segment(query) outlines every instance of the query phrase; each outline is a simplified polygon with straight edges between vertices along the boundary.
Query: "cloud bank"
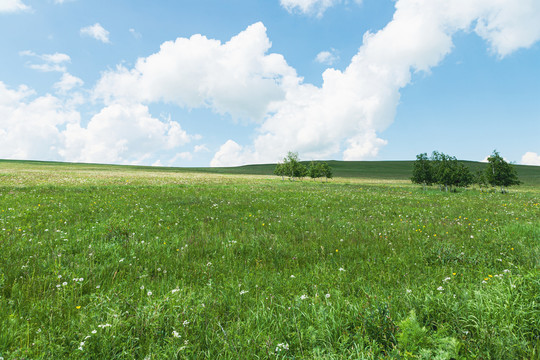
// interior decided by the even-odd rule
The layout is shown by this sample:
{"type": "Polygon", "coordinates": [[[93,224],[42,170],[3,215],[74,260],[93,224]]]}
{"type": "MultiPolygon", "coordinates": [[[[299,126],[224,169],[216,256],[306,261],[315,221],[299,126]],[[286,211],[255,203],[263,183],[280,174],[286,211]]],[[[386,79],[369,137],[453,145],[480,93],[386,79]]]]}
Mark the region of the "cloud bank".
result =
{"type": "MultiPolygon", "coordinates": [[[[243,144],[229,138],[215,154],[211,166],[227,166],[278,161],[289,150],[298,151],[303,158],[342,158],[346,160],[374,159],[387,142],[379,135],[393,122],[400,97],[400,90],[409,84],[413,73],[429,72],[453,50],[452,36],[459,32],[472,32],[483,38],[494,55],[503,58],[521,48],[528,48],[540,39],[540,2],[533,0],[398,0],[393,18],[382,30],[365,33],[361,47],[344,70],[329,68],[323,72],[321,87],[306,83],[280,54],[270,53],[271,43],[263,23],[255,23],[226,42],[197,35],[163,43],[157,53],[138,59],[133,67],[121,65],[104,73],[91,91],[91,99],[75,96],[84,81],[66,72],[69,56],[61,53],[38,55],[28,50],[21,55],[36,59],[29,66],[42,71],[61,71],[63,76],[53,87],[57,95],[38,96],[26,87],[11,89],[0,82],[0,156],[7,158],[29,158],[93,162],[174,164],[177,160],[190,159],[193,154],[181,148],[198,137],[185,132],[177,122],[152,116],[148,107],[151,103],[168,103],[187,108],[208,108],[218,114],[249,121],[258,126],[250,144],[243,144]],[[82,121],[77,105],[92,100],[104,107],[87,121],[82,121]]],[[[283,6],[318,13],[340,1],[281,0],[283,6]]],[[[81,35],[87,35],[109,43],[109,34],[100,24],[81,29],[81,35]]],[[[522,161],[536,161],[536,154],[530,153],[522,161]]],[[[208,150],[200,145],[192,153],[208,150]]],[[[328,54],[321,54],[321,61],[329,59],[328,54]]]]}
{"type": "Polygon", "coordinates": [[[527,48],[540,39],[540,3],[533,0],[470,1],[466,0],[399,0],[392,20],[381,30],[375,33],[368,32],[364,34],[363,44],[344,71],[328,69],[323,73],[323,85],[319,87],[292,81],[284,89],[286,95],[284,100],[276,104],[263,123],[252,145],[244,146],[229,140],[221,147],[212,161],[211,166],[237,165],[248,162],[265,162],[276,161],[290,149],[298,151],[306,158],[322,158],[341,152],[344,160],[360,160],[375,157],[386,141],[376,135],[392,124],[400,97],[400,89],[408,85],[414,72],[428,72],[453,50],[452,36],[459,31],[474,32],[488,43],[492,52],[501,58],[520,48],[527,48]]]}

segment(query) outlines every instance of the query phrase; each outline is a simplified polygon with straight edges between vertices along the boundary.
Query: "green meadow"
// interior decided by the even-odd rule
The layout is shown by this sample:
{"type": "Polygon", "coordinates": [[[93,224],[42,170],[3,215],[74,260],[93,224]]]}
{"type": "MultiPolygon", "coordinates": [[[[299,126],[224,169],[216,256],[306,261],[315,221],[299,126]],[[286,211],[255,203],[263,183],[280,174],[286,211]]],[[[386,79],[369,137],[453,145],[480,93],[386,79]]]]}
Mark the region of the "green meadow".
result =
{"type": "MultiPolygon", "coordinates": [[[[367,163],[330,162],[337,178],[327,183],[308,179],[293,182],[270,175],[274,167],[266,165],[227,169],[185,169],[0,161],[0,359],[473,359],[538,359],[540,355],[540,167],[517,167],[524,185],[510,189],[509,195],[470,189],[444,194],[434,187],[425,191],[409,182],[411,162],[367,163]]],[[[472,168],[485,165],[471,162],[472,168]]]]}

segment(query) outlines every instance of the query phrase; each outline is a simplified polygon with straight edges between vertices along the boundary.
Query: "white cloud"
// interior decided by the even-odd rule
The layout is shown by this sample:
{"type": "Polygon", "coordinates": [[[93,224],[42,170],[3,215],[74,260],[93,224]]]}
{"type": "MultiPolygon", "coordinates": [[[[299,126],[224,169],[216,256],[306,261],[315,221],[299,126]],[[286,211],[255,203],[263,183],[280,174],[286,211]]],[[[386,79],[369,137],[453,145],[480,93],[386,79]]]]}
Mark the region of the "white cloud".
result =
{"type": "Polygon", "coordinates": [[[225,144],[222,145],[211,161],[210,166],[214,167],[229,166],[236,166],[244,164],[250,160],[251,156],[245,153],[243,147],[232,140],[228,140],[225,144]]]}
{"type": "Polygon", "coordinates": [[[5,12],[10,13],[8,12],[26,11],[31,9],[30,7],[26,5],[20,0],[0,0],[0,13],[5,12]]]}
{"type": "Polygon", "coordinates": [[[110,35],[109,31],[108,31],[102,27],[99,23],[96,23],[96,24],[82,28],[81,27],[80,34],[82,35],[89,36],[95,39],[104,43],[110,43],[109,35],[110,35]]]}
{"type": "Polygon", "coordinates": [[[524,165],[533,165],[540,166],[540,155],[536,153],[532,152],[526,152],[522,157],[520,163],[524,165]]]}
{"type": "Polygon", "coordinates": [[[191,108],[208,107],[221,114],[228,113],[234,117],[261,120],[268,112],[272,102],[283,99],[285,95],[283,87],[287,81],[298,81],[295,70],[288,66],[283,57],[277,54],[266,54],[271,45],[266,35],[266,29],[261,22],[250,26],[226,43],[210,39],[200,35],[194,35],[190,38],[181,38],[163,43],[159,52],[138,60],[134,68],[130,69],[120,66],[114,71],[106,72],[99,81],[94,92],[97,97],[109,102],[119,99],[134,99],[145,102],[161,101],[191,108]]]}
{"type": "Polygon", "coordinates": [[[33,63],[26,64],[31,68],[35,70],[46,72],[65,72],[66,68],[65,63],[71,62],[71,59],[69,55],[61,53],[47,54],[37,54],[30,50],[26,50],[19,53],[22,56],[31,57],[42,60],[44,62],[39,64],[33,63]]]}
{"type": "Polygon", "coordinates": [[[182,129],[178,123],[170,120],[162,121],[152,117],[147,107],[136,103],[115,103],[104,108],[90,120],[86,128],[81,127],[80,124],[68,124],[64,133],[65,139],[65,147],[59,152],[67,161],[88,162],[97,162],[131,164],[147,163],[162,151],[174,149],[186,144],[191,141],[191,137],[182,129]]]}
{"type": "MultiPolygon", "coordinates": [[[[25,86],[14,89],[10,89],[0,81],[0,154],[0,158],[17,159],[56,160],[88,162],[131,164],[150,164],[159,159],[170,164],[176,161],[190,158],[189,153],[180,151],[181,147],[198,137],[187,134],[178,123],[169,119],[160,120],[153,117],[146,106],[135,103],[119,103],[111,104],[92,117],[87,125],[83,126],[80,114],[75,108],[80,102],[73,98],[64,99],[50,95],[36,97],[34,91],[25,86]],[[177,154],[172,157],[171,152],[177,154]]],[[[82,80],[65,73],[63,79],[58,84],[59,91],[82,84],[82,80]]]]}
{"type": "Polygon", "coordinates": [[[334,49],[331,50],[333,51],[323,51],[318,54],[317,55],[315,61],[326,65],[333,65],[339,58],[334,49]]]}
{"type": "Polygon", "coordinates": [[[54,84],[53,87],[62,93],[66,93],[76,87],[82,86],[84,83],[81,79],[72,75],[68,73],[64,73],[62,76],[61,80],[54,84]]]}
{"type": "MultiPolygon", "coordinates": [[[[540,39],[539,25],[540,9],[539,3],[532,0],[478,0],[398,0],[393,18],[384,28],[375,33],[366,32],[362,46],[344,71],[328,69],[323,73],[323,85],[319,87],[292,81],[283,86],[285,93],[285,100],[273,104],[252,145],[244,146],[230,140],[222,146],[212,161],[213,165],[235,165],[247,162],[256,163],[277,161],[289,150],[298,151],[303,158],[324,158],[342,152],[344,160],[361,160],[375,157],[386,141],[376,136],[393,122],[400,95],[400,90],[410,83],[412,72],[428,72],[453,50],[452,36],[458,31],[474,31],[487,40],[493,51],[502,57],[517,49],[527,47],[540,39]]],[[[308,1],[301,4],[312,4],[308,1]]]]}
{"type": "Polygon", "coordinates": [[[43,96],[32,99],[34,92],[26,87],[20,87],[16,90],[9,89],[0,81],[0,139],[0,158],[17,159],[38,159],[61,160],[58,150],[62,145],[62,134],[60,129],[68,124],[74,124],[80,121],[79,113],[64,105],[60,99],[50,95],[43,96]]]}
{"type": "MultiPolygon", "coordinates": [[[[316,15],[317,17],[321,17],[327,9],[333,6],[343,2],[347,3],[350,1],[336,0],[280,0],[280,4],[288,11],[292,13],[292,12],[297,11],[304,14],[312,15],[316,15]]],[[[359,4],[363,1],[359,0],[355,0],[353,1],[359,4]]]]}

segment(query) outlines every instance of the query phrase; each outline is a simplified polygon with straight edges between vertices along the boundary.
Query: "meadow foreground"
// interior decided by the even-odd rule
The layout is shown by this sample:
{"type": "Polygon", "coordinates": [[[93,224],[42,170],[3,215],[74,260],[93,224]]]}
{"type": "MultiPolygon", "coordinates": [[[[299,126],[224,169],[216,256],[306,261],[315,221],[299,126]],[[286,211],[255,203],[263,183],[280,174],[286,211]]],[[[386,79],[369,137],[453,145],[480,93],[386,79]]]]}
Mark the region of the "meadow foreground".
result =
{"type": "Polygon", "coordinates": [[[376,359],[380,357],[410,359],[535,359],[540,355],[540,187],[530,186],[505,195],[471,190],[448,194],[398,181],[383,183],[338,179],[328,184],[308,180],[292,182],[269,177],[133,171],[5,166],[0,169],[0,359],[172,359],[176,358],[207,359],[376,359]]]}

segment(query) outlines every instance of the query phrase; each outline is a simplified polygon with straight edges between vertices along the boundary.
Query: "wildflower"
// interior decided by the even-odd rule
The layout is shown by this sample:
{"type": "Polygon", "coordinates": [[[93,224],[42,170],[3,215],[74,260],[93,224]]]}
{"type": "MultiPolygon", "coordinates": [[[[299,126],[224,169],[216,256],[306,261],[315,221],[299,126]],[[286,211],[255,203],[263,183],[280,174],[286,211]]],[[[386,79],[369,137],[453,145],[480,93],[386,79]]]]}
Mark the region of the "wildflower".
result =
{"type": "Polygon", "coordinates": [[[408,289],[406,289],[406,292],[407,294],[412,293],[412,290],[408,289]]]}
{"type": "Polygon", "coordinates": [[[153,295],[152,294],[152,291],[148,291],[147,294],[149,296],[153,295]]]}
{"type": "Polygon", "coordinates": [[[173,331],[172,333],[174,337],[179,338],[182,336],[176,331],[173,331]]]}
{"type": "Polygon", "coordinates": [[[184,327],[188,325],[190,322],[186,320],[184,320],[183,325],[184,327]]]}
{"type": "Polygon", "coordinates": [[[292,278],[295,278],[295,276],[293,275],[289,276],[292,278]]]}
{"type": "Polygon", "coordinates": [[[452,279],[450,277],[445,277],[447,278],[443,279],[443,282],[448,282],[446,281],[450,280],[452,279]]]}
{"type": "Polygon", "coordinates": [[[329,297],[330,299],[330,294],[329,293],[324,296],[328,299],[329,297]]]}
{"type": "Polygon", "coordinates": [[[249,292],[250,291],[245,290],[241,290],[243,291],[240,291],[240,295],[242,295],[249,292]]]}
{"type": "Polygon", "coordinates": [[[76,309],[80,309],[82,307],[80,306],[76,306],[76,309]]]}
{"type": "Polygon", "coordinates": [[[92,334],[96,334],[97,332],[97,330],[93,330],[92,333],[92,334]]]}
{"type": "Polygon", "coordinates": [[[343,268],[339,268],[339,271],[347,271],[343,268]]]}
{"type": "Polygon", "coordinates": [[[62,286],[66,286],[67,284],[67,282],[63,282],[62,285],[62,286]]]}
{"type": "Polygon", "coordinates": [[[307,299],[308,297],[308,296],[304,294],[302,295],[301,295],[300,299],[303,300],[307,299]]]}
{"type": "Polygon", "coordinates": [[[175,293],[179,291],[179,289],[177,288],[175,289],[174,289],[170,292],[174,294],[175,293]]]}
{"type": "Polygon", "coordinates": [[[441,286],[440,286],[436,289],[439,291],[443,291],[445,289],[441,286]]]}
{"type": "Polygon", "coordinates": [[[139,288],[142,290],[144,290],[144,285],[143,285],[139,288]]]}

